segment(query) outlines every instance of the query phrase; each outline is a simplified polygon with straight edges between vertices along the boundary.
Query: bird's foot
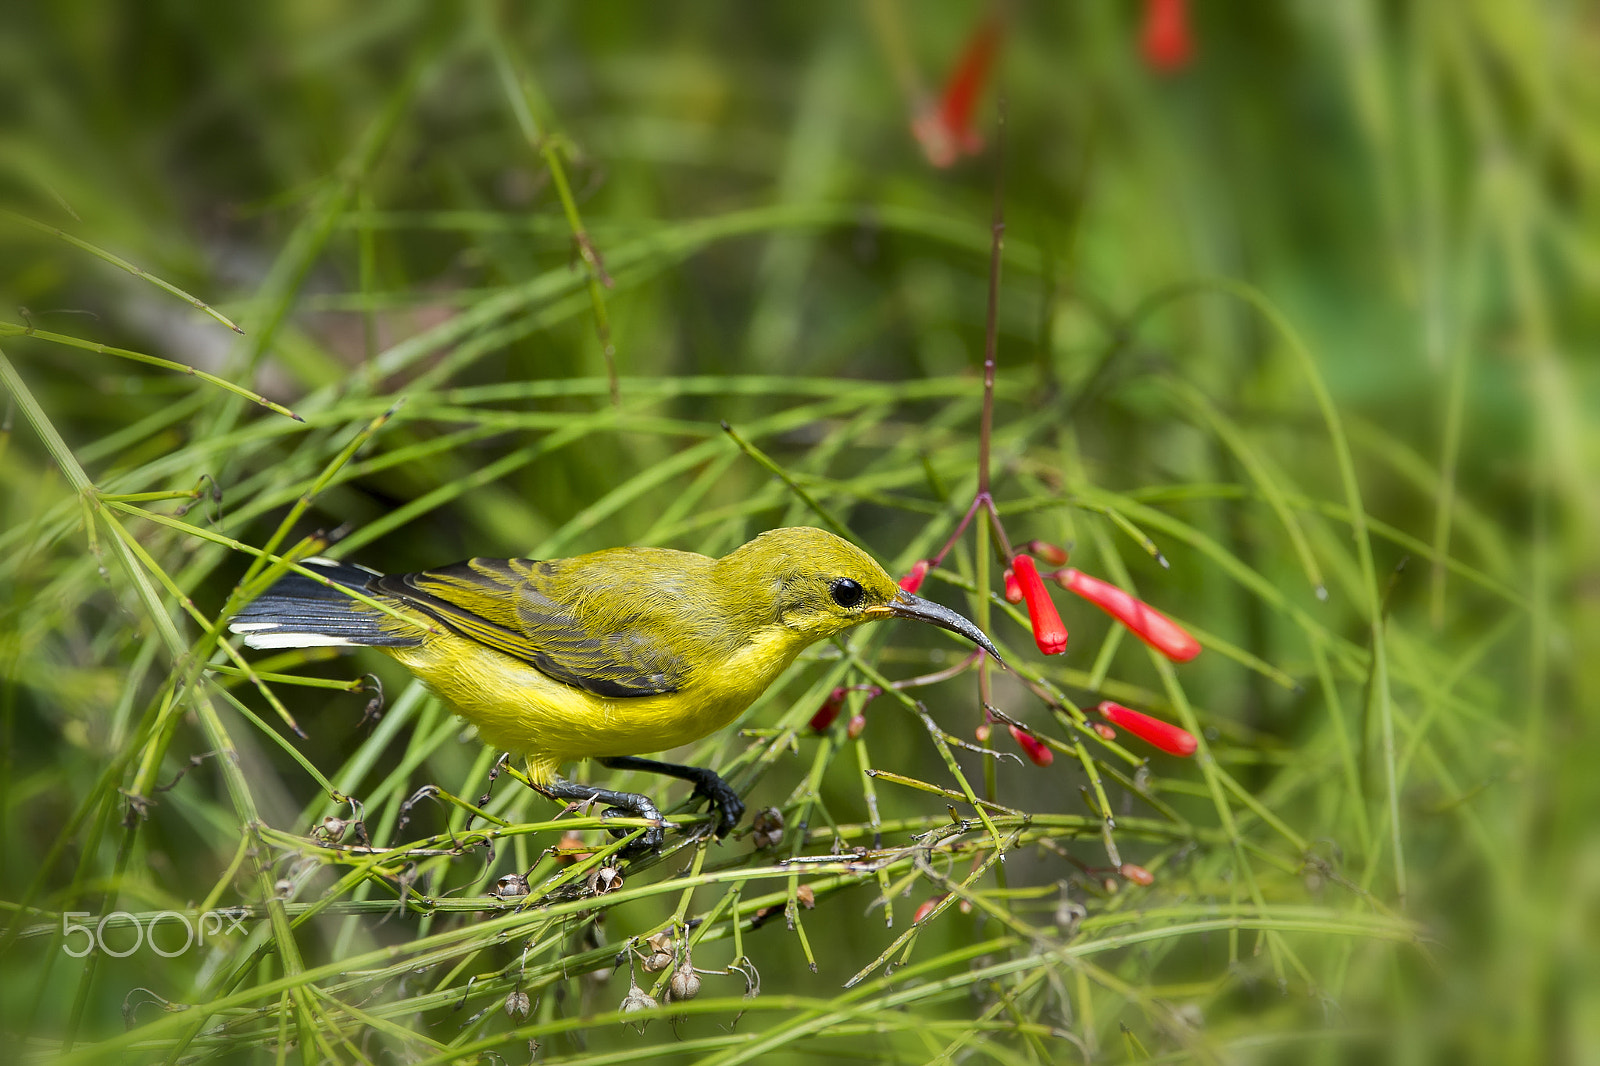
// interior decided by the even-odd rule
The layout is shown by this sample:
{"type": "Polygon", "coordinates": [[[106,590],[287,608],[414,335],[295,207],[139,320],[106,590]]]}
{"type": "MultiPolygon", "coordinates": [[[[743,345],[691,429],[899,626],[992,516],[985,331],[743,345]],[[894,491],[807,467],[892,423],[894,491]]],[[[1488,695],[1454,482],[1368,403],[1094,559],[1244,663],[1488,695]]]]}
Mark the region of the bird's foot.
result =
{"type": "MultiPolygon", "coordinates": [[[[651,804],[648,812],[617,805],[608,806],[601,814],[602,820],[623,817],[653,818],[659,823],[645,828],[643,833],[619,853],[624,857],[630,858],[660,850],[665,838],[664,828],[667,824],[651,804]]],[[[613,826],[606,830],[615,838],[621,838],[632,832],[635,827],[613,826]]],[[[622,794],[632,795],[648,804],[650,800],[636,794],[622,794]]]]}
{"type": "Polygon", "coordinates": [[[707,798],[714,814],[714,820],[710,825],[717,838],[724,838],[737,826],[746,808],[736,791],[717,773],[707,768],[668,763],[632,756],[601,758],[602,764],[614,769],[659,773],[691,782],[695,786],[693,796],[707,798]]]}
{"type": "Polygon", "coordinates": [[[738,794],[723,778],[711,771],[704,770],[705,779],[696,781],[694,795],[706,799],[716,820],[713,824],[715,836],[720,839],[726,837],[739,823],[745,810],[745,806],[738,794]]]}
{"type": "MultiPolygon", "coordinates": [[[[656,823],[645,828],[639,838],[622,851],[625,857],[631,857],[659,849],[664,841],[664,828],[668,825],[651,799],[641,794],[616,791],[557,779],[539,790],[553,799],[583,804],[601,803],[607,806],[601,813],[601,818],[632,817],[644,819],[656,823]]],[[[631,827],[614,826],[607,829],[614,837],[622,837],[633,831],[631,827]]]]}

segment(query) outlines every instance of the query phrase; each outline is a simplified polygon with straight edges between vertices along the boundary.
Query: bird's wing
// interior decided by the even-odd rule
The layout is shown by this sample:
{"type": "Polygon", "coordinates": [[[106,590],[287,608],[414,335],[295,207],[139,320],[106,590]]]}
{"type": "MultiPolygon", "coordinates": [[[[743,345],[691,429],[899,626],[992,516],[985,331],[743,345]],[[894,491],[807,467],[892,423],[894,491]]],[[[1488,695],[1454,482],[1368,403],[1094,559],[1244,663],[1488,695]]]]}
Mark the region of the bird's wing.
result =
{"type": "Polygon", "coordinates": [[[527,663],[556,680],[608,697],[650,696],[677,691],[685,673],[685,663],[625,617],[608,619],[603,627],[585,623],[560,594],[549,564],[525,559],[477,559],[423,572],[378,577],[368,586],[420,610],[467,637],[527,663]]]}

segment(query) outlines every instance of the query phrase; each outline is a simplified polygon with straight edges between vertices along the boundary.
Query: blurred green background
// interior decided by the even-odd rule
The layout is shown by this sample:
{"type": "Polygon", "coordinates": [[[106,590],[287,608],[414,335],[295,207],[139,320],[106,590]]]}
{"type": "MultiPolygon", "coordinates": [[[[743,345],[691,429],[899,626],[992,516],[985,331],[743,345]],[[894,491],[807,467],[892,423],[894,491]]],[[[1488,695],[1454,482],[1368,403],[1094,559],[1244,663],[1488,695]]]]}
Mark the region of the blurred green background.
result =
{"type": "MultiPolygon", "coordinates": [[[[550,1059],[1003,1061],[1595,1061],[1600,1054],[1600,743],[1599,203],[1600,11],[1592,2],[1188,3],[1188,59],[1152,57],[1151,3],[200,4],[73,0],[0,12],[0,443],[0,666],[3,670],[0,1023],[29,1057],[397,1061],[550,1059]],[[349,524],[338,553],[388,571],[474,556],[559,555],[636,542],[722,553],[766,527],[825,520],[721,432],[723,418],[899,572],[945,539],[974,493],[993,193],[1001,164],[1006,243],[999,293],[995,489],[1010,537],[1070,543],[1075,565],[1128,586],[1202,635],[1207,654],[1174,672],[1085,604],[1057,594],[1074,638],[1064,658],[1045,662],[1013,610],[974,598],[971,537],[924,593],[985,617],[1040,680],[996,675],[995,702],[1062,744],[1048,769],[959,753],[966,776],[1023,813],[1014,850],[918,937],[911,976],[841,993],[944,884],[902,855],[891,878],[830,881],[797,932],[748,918],[741,944],[764,983],[735,1028],[736,1001],[637,1033],[616,1023],[627,980],[610,959],[674,914],[692,846],[629,878],[649,893],[503,936],[552,969],[529,978],[478,910],[390,918],[398,878],[441,897],[481,895],[497,875],[532,866],[558,833],[520,835],[496,853],[360,878],[307,844],[307,826],[340,812],[305,763],[366,802],[371,825],[395,832],[399,801],[427,781],[476,797],[490,757],[382,655],[256,657],[258,669],[343,683],[376,672],[391,708],[377,731],[357,730],[364,694],[269,684],[311,739],[301,742],[204,637],[256,546],[349,524]],[[64,954],[60,915],[255,903],[273,895],[354,908],[257,922],[252,941],[165,957],[64,954]],[[912,131],[987,18],[1005,27],[973,120],[982,148],[935,168],[912,131]],[[1199,726],[1208,746],[1194,763],[1096,744],[1076,710],[1107,696],[1199,726]],[[1104,770],[1124,856],[1155,871],[1149,888],[1115,878],[1097,827],[1090,769],[1104,770]],[[294,410],[299,421],[128,351],[197,368],[294,410]],[[119,256],[240,324],[243,336],[106,256],[119,256]],[[405,946],[454,929],[472,951],[413,957],[405,946]],[[534,995],[525,1023],[500,1008],[519,986],[534,995]]],[[[828,649],[801,666],[733,732],[694,751],[792,819],[784,855],[908,839],[949,822],[942,797],[863,778],[867,765],[956,788],[926,729],[889,699],[873,702],[860,740],[805,727],[829,689],[867,677],[828,649]]],[[[726,966],[724,891],[797,893],[743,838],[696,858],[727,877],[680,905],[706,920],[700,966],[726,966]]],[[[895,678],[956,662],[947,641],[896,629],[856,648],[895,678]]],[[[925,690],[943,729],[970,739],[979,714],[970,677],[925,690]]],[[[502,779],[495,809],[528,822],[553,813],[502,779]]],[[[939,875],[960,879],[986,858],[982,832],[939,875]]],[[[422,807],[413,834],[463,828],[460,814],[422,807]]],[[[706,1001],[744,991],[738,979],[707,977],[706,1001]]]]}

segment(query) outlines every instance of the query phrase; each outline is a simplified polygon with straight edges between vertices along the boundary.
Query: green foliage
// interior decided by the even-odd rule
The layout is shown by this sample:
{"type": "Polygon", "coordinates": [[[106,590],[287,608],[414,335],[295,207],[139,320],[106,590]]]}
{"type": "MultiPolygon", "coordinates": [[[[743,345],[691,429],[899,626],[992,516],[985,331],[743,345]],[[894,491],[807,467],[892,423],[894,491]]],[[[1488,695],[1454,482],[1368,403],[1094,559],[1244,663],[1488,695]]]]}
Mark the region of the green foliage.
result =
{"type": "MultiPolygon", "coordinates": [[[[346,4],[117,6],[90,0],[0,15],[0,309],[0,448],[0,1024],[17,1054],[40,1060],[457,1061],[693,1061],[1410,1058],[1542,1061],[1594,1051],[1597,744],[1600,524],[1594,323],[1596,134],[1600,25],[1580,6],[1491,3],[1195,5],[1197,57],[1170,76],[1140,62],[1134,4],[1017,5],[998,63],[1008,121],[983,154],[935,171],[908,132],[907,70],[948,70],[975,14],[952,6],[346,4]],[[995,167],[1003,154],[1005,224],[990,469],[1004,533],[1072,545],[1072,565],[1137,592],[1202,639],[1198,661],[1172,665],[1084,603],[1058,593],[1072,638],[1064,657],[1042,657],[1002,587],[981,517],[921,590],[984,624],[1016,670],[965,672],[956,639],[909,625],[871,627],[807,655],[738,724],[677,757],[712,766],[785,822],[712,845],[679,832],[658,859],[624,865],[595,812],[560,810],[494,770],[495,754],[379,653],[242,655],[223,635],[228,615],[344,525],[332,555],[404,571],[475,555],[549,557],[627,543],[722,553],[773,525],[841,526],[898,574],[946,542],[979,489],[986,298],[995,167]],[[1098,733],[1083,710],[1104,698],[1181,723],[1202,739],[1192,761],[1098,733]],[[1055,753],[1051,766],[1027,764],[1003,728],[978,745],[979,686],[1055,753]],[[847,712],[819,734],[811,716],[842,685],[847,712]],[[208,939],[175,952],[202,911],[208,939]]],[[[654,789],[685,830],[704,820],[683,786],[615,775],[615,787],[654,789]]]]}

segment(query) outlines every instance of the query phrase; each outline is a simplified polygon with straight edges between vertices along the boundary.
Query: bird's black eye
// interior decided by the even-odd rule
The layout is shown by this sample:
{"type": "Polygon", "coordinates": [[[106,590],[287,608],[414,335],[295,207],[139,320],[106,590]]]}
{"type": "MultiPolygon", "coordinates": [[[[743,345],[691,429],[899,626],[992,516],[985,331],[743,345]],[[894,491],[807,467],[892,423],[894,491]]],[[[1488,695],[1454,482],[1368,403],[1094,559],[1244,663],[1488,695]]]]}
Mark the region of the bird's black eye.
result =
{"type": "Polygon", "coordinates": [[[833,582],[830,587],[831,599],[842,608],[853,608],[860,604],[864,596],[864,591],[861,585],[852,579],[842,578],[833,582]]]}

